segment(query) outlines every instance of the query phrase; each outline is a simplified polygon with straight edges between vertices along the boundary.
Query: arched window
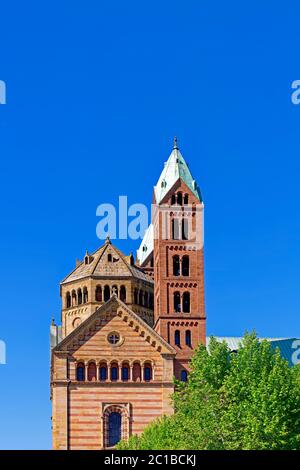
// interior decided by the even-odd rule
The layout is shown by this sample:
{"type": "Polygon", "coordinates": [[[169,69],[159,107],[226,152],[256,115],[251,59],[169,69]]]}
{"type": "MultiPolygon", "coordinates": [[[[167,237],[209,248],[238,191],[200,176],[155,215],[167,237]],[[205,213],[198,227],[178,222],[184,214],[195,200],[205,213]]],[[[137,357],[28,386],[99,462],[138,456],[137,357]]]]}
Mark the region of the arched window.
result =
{"type": "Polygon", "coordinates": [[[86,287],[84,287],[83,292],[83,303],[87,303],[88,301],[88,292],[86,287]]]}
{"type": "Polygon", "coordinates": [[[182,312],[181,311],[181,305],[180,292],[175,292],[174,295],[174,311],[178,313],[182,312]]]}
{"type": "Polygon", "coordinates": [[[180,276],[180,260],[178,255],[174,255],[176,256],[173,256],[173,275],[176,276],[180,276]]]}
{"type": "Polygon", "coordinates": [[[102,290],[101,286],[97,285],[99,286],[96,286],[96,288],[95,297],[97,302],[102,302],[102,290]]]}
{"type": "Polygon", "coordinates": [[[71,306],[71,297],[70,292],[67,292],[66,295],[66,308],[70,308],[71,306]]]}
{"type": "Polygon", "coordinates": [[[175,194],[172,194],[171,199],[171,205],[175,205],[176,201],[176,197],[175,194]]]}
{"type": "Polygon", "coordinates": [[[99,375],[100,381],[106,381],[107,379],[107,368],[106,364],[101,364],[100,367],[99,371],[99,375]]]}
{"type": "Polygon", "coordinates": [[[179,227],[180,229],[179,219],[177,218],[173,218],[172,221],[172,239],[175,240],[179,240],[179,227]]]}
{"type": "Polygon", "coordinates": [[[182,275],[185,276],[189,276],[189,257],[188,255],[184,255],[182,258],[182,275]]]}
{"type": "Polygon", "coordinates": [[[110,254],[108,254],[107,258],[108,262],[111,262],[112,260],[112,255],[110,254]]]}
{"type": "Polygon", "coordinates": [[[153,310],[154,306],[154,297],[152,293],[150,293],[149,300],[149,308],[153,310]]]}
{"type": "Polygon", "coordinates": [[[110,288],[107,284],[104,288],[104,302],[107,302],[110,298],[110,288]]]}
{"type": "Polygon", "coordinates": [[[181,370],[180,379],[183,382],[187,382],[188,375],[186,370],[181,370]]]}
{"type": "Polygon", "coordinates": [[[111,381],[117,381],[118,379],[118,368],[117,364],[113,364],[111,367],[111,381]]]}
{"type": "Polygon", "coordinates": [[[178,330],[176,330],[174,334],[174,341],[176,346],[180,346],[180,331],[178,330]]]}
{"type": "Polygon", "coordinates": [[[134,289],[134,304],[136,304],[137,306],[138,302],[138,293],[137,289],[134,289]]]}
{"type": "Polygon", "coordinates": [[[181,227],[182,231],[182,235],[181,239],[184,240],[188,240],[189,238],[189,223],[188,219],[182,219],[182,223],[181,227]]]}
{"type": "Polygon", "coordinates": [[[189,347],[191,347],[192,343],[191,345],[191,331],[189,330],[188,329],[185,333],[185,344],[189,347]]]}
{"type": "Polygon", "coordinates": [[[118,412],[111,412],[109,415],[108,426],[109,430],[108,435],[108,443],[109,447],[113,447],[121,440],[122,432],[122,417],[120,413],[118,412]]]}
{"type": "Polygon", "coordinates": [[[120,300],[125,303],[126,301],[126,287],[122,285],[120,288],[120,300]]]}
{"type": "Polygon", "coordinates": [[[143,304],[143,294],[144,294],[142,290],[140,290],[139,293],[139,302],[138,302],[141,307],[143,304]]]}
{"type": "Polygon", "coordinates": [[[147,291],[145,291],[144,298],[144,305],[147,309],[149,306],[149,295],[147,291]]]}
{"type": "Polygon", "coordinates": [[[144,380],[147,381],[147,382],[152,380],[152,369],[151,364],[147,364],[149,363],[145,364],[144,369],[144,380]]]}
{"type": "Polygon", "coordinates": [[[82,363],[78,363],[76,370],[76,377],[77,381],[84,381],[85,379],[85,365],[82,363]]]}
{"type": "Polygon", "coordinates": [[[96,381],[97,370],[96,365],[95,363],[91,362],[88,366],[88,370],[87,375],[88,381],[96,381]]]}
{"type": "Polygon", "coordinates": [[[77,292],[78,298],[78,305],[82,304],[82,291],[80,287],[77,292]]]}
{"type": "Polygon", "coordinates": [[[190,311],[190,293],[188,292],[184,292],[183,295],[183,312],[185,313],[189,313],[190,311]]]}
{"type": "Polygon", "coordinates": [[[188,203],[189,198],[188,194],[185,194],[184,197],[184,204],[187,205],[188,203]]]}
{"type": "Polygon", "coordinates": [[[77,302],[77,299],[76,292],[74,289],[72,292],[72,306],[76,306],[77,302]]]}
{"type": "Polygon", "coordinates": [[[123,365],[122,370],[122,381],[128,381],[129,379],[129,366],[127,365],[123,365]]]}
{"type": "Polygon", "coordinates": [[[140,382],[141,380],[141,367],[139,363],[134,363],[133,365],[132,376],[133,374],[132,380],[135,382],[140,382]]]}
{"type": "Polygon", "coordinates": [[[177,205],[183,206],[182,205],[182,194],[183,193],[179,192],[177,194],[177,205]]]}

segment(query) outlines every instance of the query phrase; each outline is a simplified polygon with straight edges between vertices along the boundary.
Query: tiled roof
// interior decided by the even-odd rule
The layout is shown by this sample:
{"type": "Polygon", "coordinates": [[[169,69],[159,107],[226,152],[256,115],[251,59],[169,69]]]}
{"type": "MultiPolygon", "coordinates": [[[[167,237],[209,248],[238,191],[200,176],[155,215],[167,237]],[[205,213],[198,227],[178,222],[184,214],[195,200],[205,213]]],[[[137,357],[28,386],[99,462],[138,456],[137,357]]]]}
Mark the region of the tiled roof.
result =
{"type": "Polygon", "coordinates": [[[70,282],[76,280],[92,275],[105,248],[105,245],[104,245],[101,247],[92,254],[91,253],[90,258],[91,260],[89,264],[85,264],[85,262],[83,261],[79,263],[76,267],[67,277],[63,279],[62,283],[70,282]]]}
{"type": "Polygon", "coordinates": [[[116,247],[115,249],[119,254],[123,258],[131,272],[133,277],[140,279],[140,280],[149,282],[153,283],[153,279],[140,268],[134,265],[129,264],[126,259],[126,258],[122,252],[118,249],[116,247]]]}
{"type": "MultiPolygon", "coordinates": [[[[109,277],[120,276],[120,269],[114,274],[110,269],[109,273],[105,273],[103,266],[104,264],[102,258],[109,246],[113,252],[122,259],[122,270],[121,275],[124,276],[133,277],[148,282],[153,283],[153,279],[136,266],[129,263],[126,256],[119,250],[111,244],[110,240],[92,254],[88,255],[89,262],[87,265],[84,260],[66,277],[62,280],[61,284],[72,282],[90,276],[99,276],[103,275],[109,277]]],[[[112,262],[111,267],[115,266],[112,262]]]]}

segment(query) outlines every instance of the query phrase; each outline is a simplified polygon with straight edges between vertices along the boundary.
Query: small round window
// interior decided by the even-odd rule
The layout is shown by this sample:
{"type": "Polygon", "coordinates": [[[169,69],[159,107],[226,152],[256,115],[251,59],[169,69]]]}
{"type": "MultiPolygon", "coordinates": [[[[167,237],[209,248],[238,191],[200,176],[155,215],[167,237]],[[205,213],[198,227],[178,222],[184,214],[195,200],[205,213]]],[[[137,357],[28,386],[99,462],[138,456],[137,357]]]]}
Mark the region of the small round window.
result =
{"type": "Polygon", "coordinates": [[[117,345],[120,341],[120,337],[119,333],[115,332],[113,332],[108,335],[108,342],[113,345],[117,345]]]}

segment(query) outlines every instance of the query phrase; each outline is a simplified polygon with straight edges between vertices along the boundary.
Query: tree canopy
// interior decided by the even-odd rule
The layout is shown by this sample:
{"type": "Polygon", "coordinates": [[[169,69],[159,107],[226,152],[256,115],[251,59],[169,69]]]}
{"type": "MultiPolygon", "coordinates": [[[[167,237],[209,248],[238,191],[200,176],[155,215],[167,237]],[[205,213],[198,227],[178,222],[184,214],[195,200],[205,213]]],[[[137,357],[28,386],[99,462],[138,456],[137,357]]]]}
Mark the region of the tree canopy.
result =
{"type": "Polygon", "coordinates": [[[186,449],[225,450],[300,449],[300,366],[291,367],[280,355],[279,350],[273,350],[269,342],[259,341],[254,333],[244,335],[240,349],[234,353],[230,352],[225,342],[219,343],[212,337],[208,348],[202,345],[197,348],[191,362],[191,369],[187,383],[177,382],[173,396],[175,413],[171,416],[165,416],[155,421],[147,427],[141,436],[131,436],[128,442],[120,442],[117,449],[178,450],[186,449]]]}

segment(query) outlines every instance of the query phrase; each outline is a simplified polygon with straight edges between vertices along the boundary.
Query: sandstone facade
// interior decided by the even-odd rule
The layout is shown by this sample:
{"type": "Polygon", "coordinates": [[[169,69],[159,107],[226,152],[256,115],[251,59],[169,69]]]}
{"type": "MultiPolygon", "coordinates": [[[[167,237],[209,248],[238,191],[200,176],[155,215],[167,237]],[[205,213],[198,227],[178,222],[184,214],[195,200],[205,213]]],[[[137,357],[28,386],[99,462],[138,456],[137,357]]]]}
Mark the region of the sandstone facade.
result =
{"type": "Polygon", "coordinates": [[[134,434],[140,434],[147,425],[156,418],[173,412],[170,396],[174,387],[173,377],[187,381],[190,359],[196,346],[201,342],[205,344],[204,268],[203,253],[203,204],[200,191],[175,143],[173,150],[154,189],[153,200],[155,207],[152,223],[146,233],[137,254],[138,258],[136,264],[132,255],[126,256],[115,247],[109,239],[93,254],[86,253],[84,258],[62,282],[60,288],[62,303],[61,326],[52,324],[51,379],[53,449],[101,449],[113,447],[120,439],[125,439],[134,434]]]}

